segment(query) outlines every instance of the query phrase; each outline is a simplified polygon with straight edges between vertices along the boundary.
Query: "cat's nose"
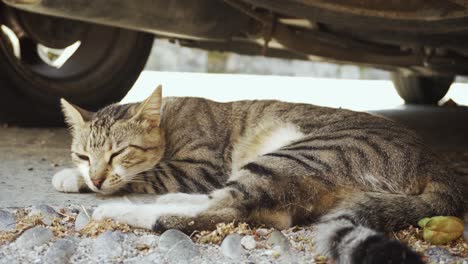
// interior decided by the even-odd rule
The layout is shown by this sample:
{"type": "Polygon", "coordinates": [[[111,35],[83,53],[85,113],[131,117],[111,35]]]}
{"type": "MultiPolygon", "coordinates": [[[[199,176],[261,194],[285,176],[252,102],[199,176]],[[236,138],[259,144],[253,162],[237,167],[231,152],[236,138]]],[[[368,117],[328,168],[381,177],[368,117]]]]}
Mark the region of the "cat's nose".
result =
{"type": "Polygon", "coordinates": [[[104,180],[102,179],[92,179],[92,182],[96,188],[100,189],[104,180]]]}

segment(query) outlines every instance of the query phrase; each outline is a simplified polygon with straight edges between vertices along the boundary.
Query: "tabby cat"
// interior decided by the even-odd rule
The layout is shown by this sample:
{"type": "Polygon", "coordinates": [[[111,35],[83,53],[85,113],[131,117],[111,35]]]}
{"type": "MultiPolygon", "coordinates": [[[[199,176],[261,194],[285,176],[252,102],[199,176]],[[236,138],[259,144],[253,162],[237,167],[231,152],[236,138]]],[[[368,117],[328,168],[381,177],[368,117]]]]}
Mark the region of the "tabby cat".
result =
{"type": "Polygon", "coordinates": [[[160,86],[142,103],[107,106],[94,114],[62,100],[63,111],[72,133],[72,158],[78,169],[66,169],[54,175],[52,183],[59,192],[79,192],[89,190],[104,194],[111,194],[119,191],[162,194],[153,204],[113,203],[100,205],[93,214],[94,219],[110,218],[138,227],[161,231],[173,228],[186,231],[213,229],[217,223],[237,221],[266,225],[281,229],[296,225],[317,223],[316,248],[323,254],[341,263],[422,263],[418,255],[402,244],[387,237],[384,233],[406,227],[424,217],[436,215],[462,216],[462,193],[456,179],[415,133],[391,121],[365,113],[277,101],[243,101],[220,103],[200,98],[162,98],[160,86]]]}

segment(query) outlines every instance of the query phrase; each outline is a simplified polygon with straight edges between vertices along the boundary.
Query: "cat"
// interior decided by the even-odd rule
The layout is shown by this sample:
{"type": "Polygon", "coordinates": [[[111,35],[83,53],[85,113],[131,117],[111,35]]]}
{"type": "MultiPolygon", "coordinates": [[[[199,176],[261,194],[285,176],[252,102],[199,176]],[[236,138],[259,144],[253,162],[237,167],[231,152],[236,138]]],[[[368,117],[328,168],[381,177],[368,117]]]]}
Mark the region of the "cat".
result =
{"type": "Polygon", "coordinates": [[[421,218],[437,215],[462,216],[462,192],[456,178],[415,133],[392,121],[369,114],[346,110],[268,100],[220,103],[200,98],[162,98],[162,90],[160,86],[142,103],[110,105],[97,112],[90,112],[73,105],[62,99],[63,112],[72,134],[72,158],[77,168],[63,170],[54,175],[52,182],[57,191],[68,192],[91,191],[104,194],[126,192],[164,194],[151,204],[111,203],[98,206],[92,215],[94,219],[111,218],[136,227],[162,231],[172,228],[186,231],[214,229],[217,223],[234,221],[265,225],[281,229],[293,226],[315,223],[317,228],[316,247],[318,252],[340,263],[422,263],[420,257],[406,246],[387,237],[385,233],[416,224],[421,218]]]}

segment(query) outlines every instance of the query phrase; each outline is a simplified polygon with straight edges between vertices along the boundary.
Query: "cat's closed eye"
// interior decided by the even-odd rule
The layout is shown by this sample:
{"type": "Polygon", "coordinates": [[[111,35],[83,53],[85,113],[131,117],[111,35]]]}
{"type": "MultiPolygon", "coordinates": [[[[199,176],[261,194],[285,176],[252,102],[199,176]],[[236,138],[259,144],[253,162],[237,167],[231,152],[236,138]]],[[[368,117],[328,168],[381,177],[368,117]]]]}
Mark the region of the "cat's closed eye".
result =
{"type": "Polygon", "coordinates": [[[120,155],[121,154],[129,148],[134,149],[141,151],[146,151],[150,150],[157,149],[157,147],[144,147],[132,144],[122,148],[119,150],[112,153],[109,158],[108,164],[112,164],[113,159],[120,155]]]}
{"type": "Polygon", "coordinates": [[[75,155],[80,159],[84,161],[85,161],[89,162],[90,160],[88,156],[83,154],[77,153],[72,153],[75,155]]]}
{"type": "Polygon", "coordinates": [[[144,147],[136,145],[129,145],[129,147],[131,147],[144,151],[155,150],[159,148],[160,147],[155,146],[151,147],[144,147]]]}
{"type": "Polygon", "coordinates": [[[108,163],[111,164],[112,164],[113,159],[125,151],[128,147],[125,147],[121,149],[115,152],[114,152],[110,155],[108,163]]]}

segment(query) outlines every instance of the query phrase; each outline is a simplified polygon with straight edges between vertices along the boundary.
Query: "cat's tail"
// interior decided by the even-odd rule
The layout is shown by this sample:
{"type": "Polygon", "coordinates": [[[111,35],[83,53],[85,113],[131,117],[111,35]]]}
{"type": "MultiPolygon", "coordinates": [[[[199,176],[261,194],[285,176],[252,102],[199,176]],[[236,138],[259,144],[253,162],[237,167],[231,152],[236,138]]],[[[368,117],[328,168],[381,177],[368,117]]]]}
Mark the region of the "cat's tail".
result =
{"type": "Polygon", "coordinates": [[[410,195],[368,192],[353,194],[343,200],[337,208],[323,217],[317,226],[316,247],[318,252],[333,259],[338,263],[423,263],[418,255],[400,242],[388,238],[385,232],[401,229],[410,225],[415,225],[421,218],[439,215],[461,216],[463,212],[463,198],[461,190],[454,187],[452,183],[432,182],[427,184],[423,193],[418,195],[410,195]]]}

